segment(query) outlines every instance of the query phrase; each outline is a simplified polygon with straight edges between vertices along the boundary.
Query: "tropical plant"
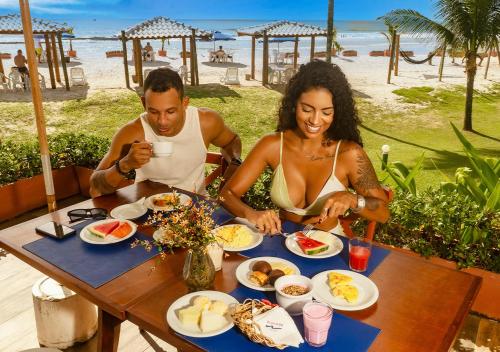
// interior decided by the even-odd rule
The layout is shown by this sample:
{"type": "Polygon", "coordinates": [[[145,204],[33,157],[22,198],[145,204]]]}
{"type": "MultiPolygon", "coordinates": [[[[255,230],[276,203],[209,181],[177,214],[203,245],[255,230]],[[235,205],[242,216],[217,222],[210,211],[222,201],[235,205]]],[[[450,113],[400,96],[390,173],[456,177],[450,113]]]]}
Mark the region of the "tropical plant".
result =
{"type": "Polygon", "coordinates": [[[479,49],[492,47],[493,43],[498,47],[498,36],[500,32],[500,2],[496,0],[436,0],[436,12],[435,17],[440,21],[434,21],[414,10],[402,9],[393,10],[380,18],[401,31],[418,36],[434,35],[439,43],[443,43],[444,47],[448,45],[461,50],[465,53],[467,84],[463,130],[472,131],[472,107],[475,75],[477,70],[477,59],[479,49]]]}
{"type": "Polygon", "coordinates": [[[453,124],[451,124],[456,134],[463,146],[466,155],[470,162],[472,168],[463,167],[456,170],[456,183],[447,182],[442,184],[441,188],[446,191],[452,191],[456,190],[466,196],[477,204],[485,213],[493,211],[500,211],[500,159],[486,158],[481,157],[476,149],[467,140],[453,124]]]}
{"type": "Polygon", "coordinates": [[[417,162],[411,170],[406,167],[402,162],[398,161],[387,163],[383,160],[382,161],[383,166],[385,170],[390,177],[396,184],[396,188],[400,190],[405,193],[410,193],[415,196],[417,195],[417,187],[416,183],[415,178],[422,169],[425,154],[422,154],[420,158],[417,161],[417,162]]]}
{"type": "Polygon", "coordinates": [[[328,8],[327,29],[327,36],[326,57],[326,61],[331,64],[331,58],[332,54],[331,52],[332,46],[334,41],[335,31],[333,23],[334,11],[334,0],[328,0],[328,8]]]}

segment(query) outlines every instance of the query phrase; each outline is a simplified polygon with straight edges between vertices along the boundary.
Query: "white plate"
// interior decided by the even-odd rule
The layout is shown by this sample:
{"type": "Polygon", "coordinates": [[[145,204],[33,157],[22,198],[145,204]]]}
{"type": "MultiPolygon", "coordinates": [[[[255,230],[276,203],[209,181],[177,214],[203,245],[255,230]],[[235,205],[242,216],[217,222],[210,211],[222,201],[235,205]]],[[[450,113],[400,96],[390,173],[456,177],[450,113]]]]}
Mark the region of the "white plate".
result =
{"type": "MultiPolygon", "coordinates": [[[[174,210],[174,206],[167,206],[163,207],[155,206],[153,202],[153,199],[164,195],[174,195],[172,194],[174,193],[171,192],[167,193],[162,193],[153,195],[147,198],[145,202],[145,206],[150,209],[156,211],[170,211],[174,210]]],[[[179,196],[180,201],[180,205],[184,206],[188,206],[192,204],[192,198],[187,195],[179,192],[175,193],[179,196]]]]}
{"type": "Polygon", "coordinates": [[[186,307],[192,304],[192,300],[197,296],[205,296],[212,300],[218,300],[222,301],[228,305],[239,303],[235,298],[225,293],[217,291],[199,291],[184,295],[171,304],[166,314],[167,324],[175,331],[186,336],[197,337],[206,337],[215,336],[223,333],[235,326],[228,312],[225,316],[227,323],[225,326],[217,330],[206,332],[202,332],[201,329],[193,330],[188,329],[183,326],[178,317],[178,310],[186,307]]]}
{"type": "Polygon", "coordinates": [[[137,225],[129,220],[119,220],[122,222],[127,222],[133,228],[128,235],[121,238],[117,238],[112,236],[105,236],[105,238],[101,238],[92,234],[88,229],[89,227],[98,225],[114,221],[118,221],[113,219],[107,219],[105,220],[98,221],[84,227],[80,232],[80,238],[85,242],[92,244],[103,245],[115,243],[123,241],[133,236],[137,229],[137,225]]]}
{"type": "Polygon", "coordinates": [[[125,204],[112,209],[110,213],[111,217],[116,219],[129,220],[133,220],[139,218],[147,212],[147,208],[143,204],[132,203],[128,204],[125,204]]]}
{"type": "Polygon", "coordinates": [[[238,281],[245,286],[255,290],[262,291],[275,291],[275,288],[269,284],[263,286],[259,286],[255,284],[249,280],[249,275],[251,271],[251,268],[255,262],[260,260],[267,261],[272,266],[273,263],[279,262],[287,265],[295,270],[294,274],[300,275],[300,270],[296,265],[289,261],[276,257],[257,257],[246,260],[239,265],[236,270],[236,276],[238,281]]]}
{"type": "Polygon", "coordinates": [[[226,251],[233,251],[237,252],[251,249],[256,247],[262,243],[263,239],[263,234],[257,232],[253,230],[249,227],[245,225],[241,224],[228,224],[230,225],[226,225],[218,227],[213,230],[214,235],[217,236],[217,232],[221,229],[224,228],[228,228],[238,226],[247,228],[250,233],[252,237],[251,241],[248,245],[240,247],[232,247],[228,245],[223,244],[223,249],[226,251]]]}
{"type": "Polygon", "coordinates": [[[347,311],[355,311],[364,309],[369,307],[377,301],[379,294],[378,288],[370,279],[363,275],[349,270],[328,270],[315,275],[312,279],[314,288],[313,291],[313,297],[318,300],[330,304],[335,309],[347,311]],[[328,273],[334,272],[350,276],[354,279],[349,284],[358,288],[359,294],[357,302],[350,303],[340,297],[334,297],[328,284],[328,273]]]}
{"type": "Polygon", "coordinates": [[[317,259],[327,258],[334,256],[338,254],[342,251],[343,247],[343,243],[338,237],[331,233],[319,230],[312,230],[307,234],[313,239],[320,241],[329,245],[329,248],[325,251],[321,252],[317,254],[311,255],[304,253],[296,241],[292,237],[288,237],[285,242],[286,247],[293,253],[300,256],[308,258],[317,259]]]}

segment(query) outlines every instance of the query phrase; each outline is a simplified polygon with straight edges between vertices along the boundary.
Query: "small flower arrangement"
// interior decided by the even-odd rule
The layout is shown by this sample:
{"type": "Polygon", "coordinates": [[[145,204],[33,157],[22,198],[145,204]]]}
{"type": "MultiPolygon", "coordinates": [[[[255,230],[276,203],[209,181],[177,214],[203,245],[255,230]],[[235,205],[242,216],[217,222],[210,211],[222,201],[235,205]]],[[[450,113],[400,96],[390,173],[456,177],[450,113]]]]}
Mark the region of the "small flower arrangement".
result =
{"type": "Polygon", "coordinates": [[[195,251],[203,250],[211,243],[217,241],[212,230],[217,226],[212,217],[216,205],[207,201],[201,201],[191,206],[177,206],[174,210],[167,213],[156,211],[146,220],[145,225],[150,225],[154,227],[162,233],[162,237],[155,240],[137,240],[132,243],[132,247],[143,246],[148,252],[155,246],[163,260],[168,253],[172,253],[175,248],[183,248],[195,251]]]}

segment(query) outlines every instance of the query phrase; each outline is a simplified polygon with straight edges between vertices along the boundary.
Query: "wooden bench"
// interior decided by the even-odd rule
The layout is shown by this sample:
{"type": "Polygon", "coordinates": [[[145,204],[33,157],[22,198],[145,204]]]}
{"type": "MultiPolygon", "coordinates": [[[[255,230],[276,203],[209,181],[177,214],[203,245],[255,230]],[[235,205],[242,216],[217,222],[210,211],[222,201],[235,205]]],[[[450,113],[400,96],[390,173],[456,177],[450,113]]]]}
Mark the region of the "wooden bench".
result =
{"type": "Polygon", "coordinates": [[[369,56],[374,57],[381,57],[385,56],[385,52],[383,51],[370,51],[369,54],[369,56]]]}
{"type": "Polygon", "coordinates": [[[117,57],[122,57],[124,56],[123,51],[107,51],[106,53],[106,57],[108,58],[117,57]]]}
{"type": "Polygon", "coordinates": [[[346,57],[354,57],[358,56],[358,54],[356,50],[344,50],[342,53],[343,56],[346,57]]]}
{"type": "Polygon", "coordinates": [[[12,57],[10,53],[0,53],[0,59],[11,59],[11,57],[12,57]]]}

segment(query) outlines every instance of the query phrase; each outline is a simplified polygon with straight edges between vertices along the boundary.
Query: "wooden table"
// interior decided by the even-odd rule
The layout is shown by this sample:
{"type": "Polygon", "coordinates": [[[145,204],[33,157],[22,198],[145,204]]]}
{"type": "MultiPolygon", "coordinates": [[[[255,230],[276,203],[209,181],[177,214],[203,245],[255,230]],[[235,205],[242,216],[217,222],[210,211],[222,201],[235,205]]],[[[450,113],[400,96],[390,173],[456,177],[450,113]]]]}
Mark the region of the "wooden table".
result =
{"type": "MultiPolygon", "coordinates": [[[[395,251],[391,252],[369,277],[378,285],[380,293],[378,303],[360,312],[344,312],[349,316],[381,329],[370,350],[377,351],[447,351],[452,344],[466,316],[479,289],[481,278],[469,274],[435,265],[422,258],[395,251]]],[[[34,231],[35,226],[51,220],[66,222],[66,209],[38,218],[0,232],[0,246],[4,248],[24,261],[95,303],[99,308],[99,351],[113,351],[117,348],[120,322],[127,319],[177,347],[179,351],[201,351],[196,347],[178,336],[166,325],[166,310],[173,301],[188,292],[182,280],[183,252],[168,256],[166,262],[160,265],[149,276],[150,268],[154,265],[155,259],[150,260],[102,286],[95,289],[23,249],[23,245],[39,238],[34,231]]],[[[168,191],[166,186],[147,181],[120,190],[115,194],[80,203],[70,208],[104,207],[110,209],[118,205],[136,200],[143,196],[168,191]]],[[[236,267],[247,258],[231,253],[224,262],[222,271],[217,272],[215,286],[218,291],[231,292],[237,285],[235,274],[236,267]]],[[[151,233],[150,229],[141,229],[142,232],[151,233]]]]}

